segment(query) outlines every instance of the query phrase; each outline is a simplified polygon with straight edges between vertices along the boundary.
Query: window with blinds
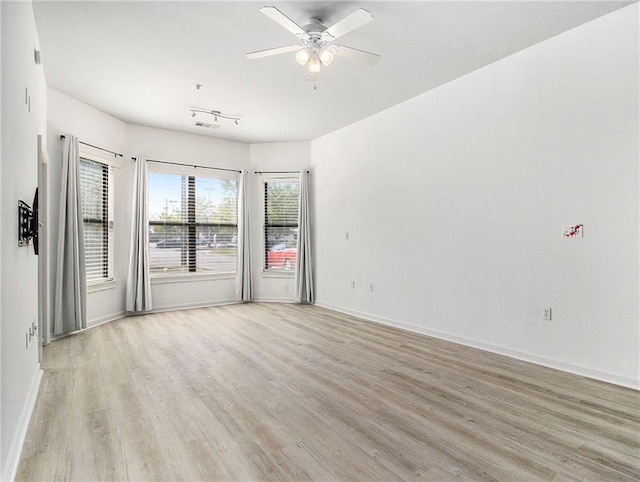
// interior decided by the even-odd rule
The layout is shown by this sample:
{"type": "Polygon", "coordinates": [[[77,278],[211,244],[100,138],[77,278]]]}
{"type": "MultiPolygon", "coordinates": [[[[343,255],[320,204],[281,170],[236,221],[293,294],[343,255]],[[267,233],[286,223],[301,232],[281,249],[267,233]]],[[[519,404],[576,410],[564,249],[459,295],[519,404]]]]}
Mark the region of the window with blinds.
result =
{"type": "Polygon", "coordinates": [[[82,205],[86,274],[87,282],[96,282],[112,280],[113,274],[113,214],[114,208],[113,185],[113,169],[107,164],[91,159],[80,157],[80,178],[82,205]]]}
{"type": "Polygon", "coordinates": [[[153,172],[149,172],[149,244],[151,273],[168,275],[200,272],[215,274],[235,273],[237,268],[238,226],[238,182],[236,178],[201,175],[190,175],[168,172],[153,172]]]}
{"type": "Polygon", "coordinates": [[[285,271],[295,269],[297,254],[298,220],[299,204],[299,182],[295,180],[272,179],[264,181],[264,235],[265,243],[264,248],[265,252],[264,265],[265,270],[272,271],[278,270],[285,271]]]}

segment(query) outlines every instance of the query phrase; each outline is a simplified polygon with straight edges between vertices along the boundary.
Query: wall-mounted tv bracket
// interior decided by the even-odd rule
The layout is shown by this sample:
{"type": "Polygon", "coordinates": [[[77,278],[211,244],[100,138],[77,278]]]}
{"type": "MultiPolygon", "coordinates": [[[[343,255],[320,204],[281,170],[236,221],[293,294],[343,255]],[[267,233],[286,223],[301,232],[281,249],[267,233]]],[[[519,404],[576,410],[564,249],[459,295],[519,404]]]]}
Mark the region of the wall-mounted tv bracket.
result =
{"type": "Polygon", "coordinates": [[[18,246],[28,246],[33,236],[33,211],[31,207],[23,201],[19,199],[18,204],[18,246]]]}
{"type": "Polygon", "coordinates": [[[18,202],[18,246],[28,246],[33,239],[34,247],[34,251],[37,256],[38,252],[38,230],[39,226],[38,217],[38,189],[36,188],[33,204],[33,208],[20,199],[18,202]]]}

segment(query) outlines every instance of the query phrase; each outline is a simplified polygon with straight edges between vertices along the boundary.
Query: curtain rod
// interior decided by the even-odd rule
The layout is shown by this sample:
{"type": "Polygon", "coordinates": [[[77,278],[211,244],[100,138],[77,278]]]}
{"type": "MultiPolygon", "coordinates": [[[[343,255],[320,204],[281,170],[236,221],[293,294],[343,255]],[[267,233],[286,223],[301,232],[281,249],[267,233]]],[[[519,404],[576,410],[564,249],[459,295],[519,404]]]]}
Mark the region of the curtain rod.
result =
{"type": "MultiPolygon", "coordinates": [[[[81,141],[79,141],[79,143],[99,150],[113,154],[116,157],[123,157],[123,154],[122,154],[106,149],[81,141]]],[[[65,135],[60,135],[61,140],[66,138],[65,135]]]]}
{"type": "MultiPolygon", "coordinates": [[[[296,170],[294,171],[254,171],[256,175],[257,174],[297,174],[303,171],[299,170],[296,170]]],[[[308,173],[311,171],[307,170],[305,171],[308,173]]]]}
{"type": "MultiPolygon", "coordinates": [[[[240,170],[221,168],[205,166],[194,165],[158,160],[151,159],[147,159],[147,162],[151,162],[165,164],[175,165],[179,166],[192,167],[198,169],[208,169],[224,171],[242,173],[242,171],[240,170]]],[[[138,159],[135,157],[130,158],[134,161],[138,159]]]]}

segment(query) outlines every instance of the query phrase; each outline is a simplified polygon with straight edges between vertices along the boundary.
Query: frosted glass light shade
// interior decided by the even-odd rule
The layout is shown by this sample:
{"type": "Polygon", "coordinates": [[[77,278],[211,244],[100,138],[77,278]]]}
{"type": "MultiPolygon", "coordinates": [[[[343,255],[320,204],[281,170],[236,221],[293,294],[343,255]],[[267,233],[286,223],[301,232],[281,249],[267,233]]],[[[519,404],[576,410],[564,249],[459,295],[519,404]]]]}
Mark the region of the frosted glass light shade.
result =
{"type": "Polygon", "coordinates": [[[312,55],[307,65],[307,69],[309,73],[319,73],[321,70],[321,63],[319,57],[316,55],[312,55]]]}
{"type": "Polygon", "coordinates": [[[303,66],[307,64],[312,55],[312,53],[311,49],[307,48],[302,48],[296,52],[295,58],[298,63],[303,66]]]}
{"type": "Polygon", "coordinates": [[[323,65],[328,66],[333,62],[334,57],[333,53],[329,50],[325,48],[321,48],[318,53],[319,58],[323,65]]]}

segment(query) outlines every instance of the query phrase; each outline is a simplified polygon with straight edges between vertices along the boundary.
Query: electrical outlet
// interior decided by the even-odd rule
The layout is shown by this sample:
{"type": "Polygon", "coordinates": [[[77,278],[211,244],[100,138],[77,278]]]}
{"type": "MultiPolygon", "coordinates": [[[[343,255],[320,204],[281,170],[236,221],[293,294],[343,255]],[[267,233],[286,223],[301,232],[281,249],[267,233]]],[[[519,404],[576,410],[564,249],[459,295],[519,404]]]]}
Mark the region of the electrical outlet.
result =
{"type": "Polygon", "coordinates": [[[345,234],[345,241],[349,241],[350,239],[350,234],[351,233],[347,232],[345,234]]]}
{"type": "Polygon", "coordinates": [[[350,285],[352,289],[355,289],[355,280],[351,280],[350,285]]]}
{"type": "Polygon", "coordinates": [[[552,319],[552,309],[550,308],[543,308],[543,321],[551,321],[552,319]]]}
{"type": "Polygon", "coordinates": [[[286,291],[288,294],[289,290],[289,286],[290,285],[286,284],[284,286],[285,293],[286,291]]]}
{"type": "Polygon", "coordinates": [[[374,291],[374,284],[372,283],[370,283],[369,287],[369,291],[372,292],[374,291]]]}

